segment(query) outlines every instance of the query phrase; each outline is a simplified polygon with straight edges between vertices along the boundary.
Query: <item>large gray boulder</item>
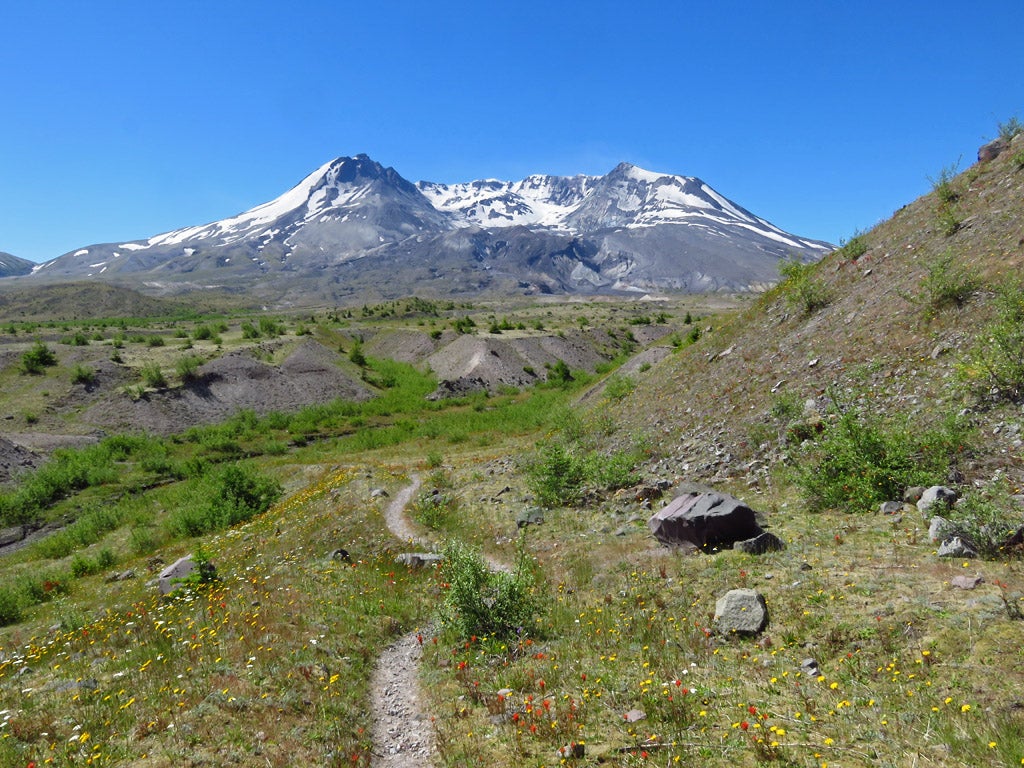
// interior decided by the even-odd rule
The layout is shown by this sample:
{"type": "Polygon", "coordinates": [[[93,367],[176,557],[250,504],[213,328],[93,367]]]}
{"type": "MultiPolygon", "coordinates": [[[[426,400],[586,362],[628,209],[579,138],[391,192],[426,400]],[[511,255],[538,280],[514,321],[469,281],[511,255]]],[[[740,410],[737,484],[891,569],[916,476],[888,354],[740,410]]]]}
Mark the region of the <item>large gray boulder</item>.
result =
{"type": "Polygon", "coordinates": [[[948,509],[955,503],[958,497],[956,491],[945,486],[932,486],[925,490],[916,504],[919,511],[923,514],[929,512],[934,507],[938,509],[948,509]]]}
{"type": "Polygon", "coordinates": [[[670,545],[692,545],[700,549],[730,548],[736,542],[752,539],[763,533],[756,520],[755,512],[736,498],[720,492],[700,492],[694,491],[678,497],[649,518],[648,525],[653,535],[661,542],[670,545]]]}
{"type": "Polygon", "coordinates": [[[160,592],[165,595],[170,593],[179,587],[182,582],[186,580],[196,567],[191,555],[187,555],[177,560],[160,573],[158,579],[158,584],[160,592]]]}
{"type": "Polygon", "coordinates": [[[731,590],[717,601],[714,618],[714,626],[720,634],[757,635],[768,626],[768,612],[766,602],[763,596],[754,590],[744,588],[731,590]]]}

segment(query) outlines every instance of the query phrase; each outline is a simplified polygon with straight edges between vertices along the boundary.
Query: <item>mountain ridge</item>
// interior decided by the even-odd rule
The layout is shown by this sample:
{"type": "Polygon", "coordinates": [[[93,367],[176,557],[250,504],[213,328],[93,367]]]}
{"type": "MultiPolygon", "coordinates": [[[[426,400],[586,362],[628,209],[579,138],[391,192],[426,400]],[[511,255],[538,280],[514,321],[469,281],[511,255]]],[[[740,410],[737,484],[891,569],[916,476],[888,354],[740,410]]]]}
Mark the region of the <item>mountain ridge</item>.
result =
{"type": "Polygon", "coordinates": [[[440,294],[480,291],[562,293],[751,290],[776,281],[778,260],[789,257],[813,261],[833,249],[831,245],[787,233],[722,196],[698,178],[651,172],[623,162],[603,177],[532,175],[515,182],[486,179],[450,185],[424,181],[413,183],[364,154],[330,160],[279,197],[226,219],[158,234],[143,240],[85,246],[42,264],[33,271],[34,279],[115,279],[170,292],[261,283],[256,290],[297,301],[311,292],[323,298],[348,292],[352,277],[344,267],[360,261],[355,282],[393,296],[418,290],[440,294]],[[476,273],[464,288],[449,287],[442,276],[429,277],[431,270],[476,273]],[[399,253],[407,266],[425,266],[428,274],[411,283],[393,270],[399,253]],[[454,230],[481,232],[473,248],[452,248],[454,230]]]}

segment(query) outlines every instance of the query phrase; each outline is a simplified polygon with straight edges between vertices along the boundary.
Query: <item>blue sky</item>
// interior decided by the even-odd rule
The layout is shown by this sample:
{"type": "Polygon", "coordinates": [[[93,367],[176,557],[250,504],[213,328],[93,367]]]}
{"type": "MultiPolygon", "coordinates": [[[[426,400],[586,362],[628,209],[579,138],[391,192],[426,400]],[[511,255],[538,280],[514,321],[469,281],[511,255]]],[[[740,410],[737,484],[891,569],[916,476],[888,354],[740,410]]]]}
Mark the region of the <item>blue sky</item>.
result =
{"type": "Polygon", "coordinates": [[[929,179],[957,162],[965,169],[1002,120],[1024,116],[1024,3],[1019,0],[860,2],[761,0],[586,2],[299,1],[31,2],[0,1],[0,249],[39,262],[88,244],[144,238],[168,230],[224,218],[278,196],[330,158],[364,152],[410,179],[452,182],[483,178],[519,179],[531,173],[604,174],[624,159],[653,171],[699,176],[725,196],[793,233],[837,242],[889,215],[930,188],[929,179]]]}

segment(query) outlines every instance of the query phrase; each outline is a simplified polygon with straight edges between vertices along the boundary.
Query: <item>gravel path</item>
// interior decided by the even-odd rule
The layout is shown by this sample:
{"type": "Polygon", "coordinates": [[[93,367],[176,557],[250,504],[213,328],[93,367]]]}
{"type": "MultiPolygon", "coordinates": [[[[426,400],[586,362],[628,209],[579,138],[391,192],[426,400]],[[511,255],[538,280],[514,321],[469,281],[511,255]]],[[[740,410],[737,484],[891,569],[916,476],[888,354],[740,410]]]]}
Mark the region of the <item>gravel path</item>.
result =
{"type": "MultiPolygon", "coordinates": [[[[374,752],[373,765],[383,768],[425,767],[431,764],[435,746],[435,736],[432,720],[425,710],[418,675],[418,664],[421,654],[421,646],[417,631],[403,636],[385,650],[379,659],[371,680],[374,752]]],[[[385,510],[385,517],[388,527],[395,536],[403,540],[423,544],[429,543],[418,536],[405,515],[405,508],[420,488],[421,480],[415,473],[411,478],[412,482],[392,499],[385,510]]]]}

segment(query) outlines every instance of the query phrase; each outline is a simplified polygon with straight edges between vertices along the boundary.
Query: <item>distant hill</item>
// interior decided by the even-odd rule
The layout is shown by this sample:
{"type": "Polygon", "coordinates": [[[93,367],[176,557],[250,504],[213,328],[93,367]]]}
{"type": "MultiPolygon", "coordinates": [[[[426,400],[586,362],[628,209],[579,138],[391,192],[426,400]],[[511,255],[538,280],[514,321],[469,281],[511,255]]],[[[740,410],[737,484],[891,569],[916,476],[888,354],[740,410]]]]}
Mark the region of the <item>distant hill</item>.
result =
{"type": "Polygon", "coordinates": [[[0,278],[7,277],[25,275],[29,274],[36,265],[32,262],[12,255],[8,253],[0,251],[0,278]]]}
{"type": "Polygon", "coordinates": [[[72,282],[59,284],[33,285],[21,282],[14,282],[0,287],[0,320],[7,321],[57,321],[112,317],[154,317],[179,315],[197,310],[195,303],[152,297],[131,289],[99,282],[72,282]]]}
{"type": "Polygon", "coordinates": [[[777,281],[779,261],[791,257],[811,262],[833,249],[829,244],[787,233],[729,200],[698,178],[653,173],[624,162],[604,176],[531,176],[517,182],[488,180],[449,185],[427,182],[412,183],[364,155],[332,159],[281,197],[230,218],[134,241],[84,246],[40,266],[31,281],[81,280],[116,281],[152,292],[170,293],[213,288],[240,290],[278,302],[342,301],[348,298],[392,298],[415,293],[429,296],[539,294],[639,294],[658,291],[703,292],[761,289],[777,281]]]}

